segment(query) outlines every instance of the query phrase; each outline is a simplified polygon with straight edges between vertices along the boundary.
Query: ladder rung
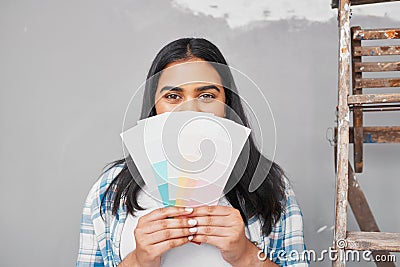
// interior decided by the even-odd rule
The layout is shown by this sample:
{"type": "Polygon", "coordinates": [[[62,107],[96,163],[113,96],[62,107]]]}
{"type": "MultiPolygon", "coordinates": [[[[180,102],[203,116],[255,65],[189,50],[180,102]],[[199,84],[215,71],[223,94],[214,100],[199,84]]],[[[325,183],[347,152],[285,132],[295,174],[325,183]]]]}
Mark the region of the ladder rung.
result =
{"type": "Polygon", "coordinates": [[[354,104],[364,104],[385,103],[395,103],[400,102],[400,93],[398,94],[374,94],[356,95],[352,95],[348,96],[348,103],[349,105],[354,104]]]}
{"type": "MultiPolygon", "coordinates": [[[[398,0],[352,0],[351,3],[352,6],[357,5],[373,4],[376,3],[389,2],[400,1],[398,0]]],[[[331,7],[334,8],[338,8],[339,4],[339,0],[332,0],[331,7]]]]}
{"type": "Polygon", "coordinates": [[[400,39],[400,30],[399,28],[395,29],[391,29],[367,29],[357,30],[354,32],[353,39],[358,40],[369,40],[390,39],[400,39]]]}
{"type": "Polygon", "coordinates": [[[382,250],[394,252],[400,252],[400,233],[395,233],[373,232],[347,232],[346,245],[347,250],[382,250]]]}
{"type": "Polygon", "coordinates": [[[393,71],[400,71],[400,62],[355,62],[354,67],[355,67],[354,71],[357,72],[374,72],[393,71]]]}
{"type": "MultiPolygon", "coordinates": [[[[362,128],[363,132],[363,143],[400,143],[400,126],[375,126],[373,127],[364,127],[362,128]]],[[[349,143],[354,143],[354,128],[350,126],[349,131],[349,143]]],[[[335,135],[337,131],[335,127],[335,135]]]]}
{"type": "Polygon", "coordinates": [[[400,46],[366,46],[362,47],[358,46],[355,46],[353,55],[356,56],[375,56],[394,55],[400,55],[400,46]]]}
{"type": "Polygon", "coordinates": [[[355,82],[354,87],[357,88],[374,88],[393,87],[400,87],[400,78],[363,78],[361,79],[356,79],[355,82]]]}

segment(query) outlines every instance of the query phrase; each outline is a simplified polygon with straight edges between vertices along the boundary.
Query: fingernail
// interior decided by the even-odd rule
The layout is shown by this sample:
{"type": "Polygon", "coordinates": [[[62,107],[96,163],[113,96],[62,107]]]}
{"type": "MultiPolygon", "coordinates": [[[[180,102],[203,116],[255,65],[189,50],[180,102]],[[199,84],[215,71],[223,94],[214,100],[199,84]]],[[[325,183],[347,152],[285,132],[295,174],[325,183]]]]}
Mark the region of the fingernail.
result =
{"type": "Polygon", "coordinates": [[[186,206],[185,211],[189,213],[193,212],[193,208],[187,207],[186,206]]]}
{"type": "Polygon", "coordinates": [[[192,227],[194,228],[189,228],[189,232],[194,233],[196,233],[198,229],[196,228],[198,227],[192,227]]]}
{"type": "Polygon", "coordinates": [[[193,219],[189,219],[188,222],[189,225],[193,226],[197,224],[197,220],[193,219]]]}
{"type": "Polygon", "coordinates": [[[192,236],[188,236],[188,240],[190,241],[193,240],[194,237],[191,235],[192,236]]]}

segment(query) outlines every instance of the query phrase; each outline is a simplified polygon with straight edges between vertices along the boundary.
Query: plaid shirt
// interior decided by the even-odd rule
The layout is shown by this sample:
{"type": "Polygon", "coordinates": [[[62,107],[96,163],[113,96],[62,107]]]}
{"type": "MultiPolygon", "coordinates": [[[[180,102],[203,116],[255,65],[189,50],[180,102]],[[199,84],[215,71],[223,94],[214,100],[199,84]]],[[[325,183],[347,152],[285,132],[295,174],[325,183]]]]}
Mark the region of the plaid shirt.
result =
{"type": "MultiPolygon", "coordinates": [[[[109,202],[101,206],[101,200],[104,195],[107,188],[115,177],[122,169],[124,165],[118,165],[104,173],[91,189],[87,197],[83,210],[80,231],[80,244],[78,257],[76,266],[81,267],[115,267],[121,262],[120,253],[120,243],[123,226],[127,217],[127,210],[122,200],[116,215],[112,215],[109,202]],[[103,219],[100,215],[101,207],[103,209],[103,219]]],[[[303,225],[302,214],[295,197],[294,193],[287,182],[286,185],[286,193],[287,199],[285,209],[281,217],[268,236],[263,236],[261,230],[262,224],[261,220],[256,217],[250,218],[245,228],[246,237],[265,252],[267,257],[280,266],[293,266],[298,267],[309,266],[307,260],[298,256],[303,254],[306,250],[303,238],[303,225]]],[[[231,206],[225,198],[221,198],[219,205],[231,206]]]]}

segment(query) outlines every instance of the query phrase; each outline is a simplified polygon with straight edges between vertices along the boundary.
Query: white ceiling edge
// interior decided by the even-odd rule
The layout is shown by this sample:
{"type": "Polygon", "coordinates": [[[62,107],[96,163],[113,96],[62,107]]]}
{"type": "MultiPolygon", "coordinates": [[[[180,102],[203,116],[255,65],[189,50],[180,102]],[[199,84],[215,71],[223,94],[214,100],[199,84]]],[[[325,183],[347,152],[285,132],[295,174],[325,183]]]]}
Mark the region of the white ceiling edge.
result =
{"type": "MultiPolygon", "coordinates": [[[[200,14],[217,18],[225,19],[229,27],[233,29],[245,26],[255,22],[284,20],[296,18],[319,22],[325,22],[337,16],[337,9],[332,10],[330,5],[332,0],[308,0],[304,1],[292,0],[282,0],[278,1],[266,0],[208,0],[195,1],[191,0],[172,0],[173,7],[183,9],[196,15],[200,14]]],[[[388,17],[395,20],[399,20],[400,8],[400,2],[396,3],[386,3],[352,7],[354,15],[368,15],[382,17],[388,17]]]]}

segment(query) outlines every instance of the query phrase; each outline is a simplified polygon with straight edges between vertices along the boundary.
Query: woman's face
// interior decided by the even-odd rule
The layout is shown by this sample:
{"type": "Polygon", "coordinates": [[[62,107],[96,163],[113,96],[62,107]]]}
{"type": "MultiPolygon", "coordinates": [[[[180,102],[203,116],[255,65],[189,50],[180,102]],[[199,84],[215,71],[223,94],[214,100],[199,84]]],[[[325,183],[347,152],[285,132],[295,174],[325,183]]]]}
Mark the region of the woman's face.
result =
{"type": "Polygon", "coordinates": [[[165,112],[190,110],[191,111],[206,112],[215,114],[216,116],[225,117],[225,93],[220,76],[210,63],[198,58],[189,60],[176,62],[168,64],[160,76],[155,96],[155,107],[157,115],[165,112]]]}

